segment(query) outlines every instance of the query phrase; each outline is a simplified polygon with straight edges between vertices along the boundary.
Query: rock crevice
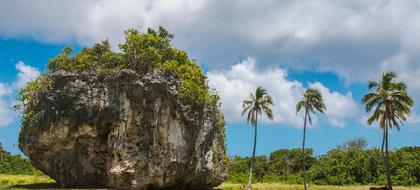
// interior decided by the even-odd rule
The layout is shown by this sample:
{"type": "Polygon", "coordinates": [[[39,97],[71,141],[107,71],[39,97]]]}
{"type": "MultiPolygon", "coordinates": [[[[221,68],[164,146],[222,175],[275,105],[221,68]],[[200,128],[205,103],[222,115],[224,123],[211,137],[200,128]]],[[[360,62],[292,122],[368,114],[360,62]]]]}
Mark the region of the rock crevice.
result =
{"type": "Polygon", "coordinates": [[[217,116],[220,110],[217,106],[210,104],[205,104],[202,110],[197,110],[182,102],[178,96],[179,81],[172,77],[166,76],[158,70],[142,76],[131,70],[122,70],[116,73],[106,76],[93,73],[73,73],[61,71],[49,74],[52,82],[52,89],[40,91],[37,95],[39,99],[34,107],[36,111],[34,117],[23,124],[20,134],[19,147],[31,160],[34,165],[62,185],[68,187],[100,187],[130,189],[207,189],[218,185],[226,179],[226,169],[224,143],[224,139],[218,134],[224,126],[220,126],[217,116]]]}

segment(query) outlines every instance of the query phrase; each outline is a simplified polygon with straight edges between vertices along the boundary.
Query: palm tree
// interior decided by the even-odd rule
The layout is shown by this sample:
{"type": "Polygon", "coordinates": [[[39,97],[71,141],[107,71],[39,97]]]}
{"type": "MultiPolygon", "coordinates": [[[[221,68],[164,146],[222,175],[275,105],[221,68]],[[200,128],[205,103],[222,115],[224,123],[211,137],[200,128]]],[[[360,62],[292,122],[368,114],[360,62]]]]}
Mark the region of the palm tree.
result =
{"type": "Polygon", "coordinates": [[[388,128],[396,127],[398,131],[399,128],[411,113],[411,109],[414,104],[413,100],[407,92],[406,88],[407,88],[406,84],[402,82],[393,82],[397,75],[393,72],[384,72],[380,81],[371,81],[368,83],[369,93],[362,97],[362,101],[365,105],[365,109],[367,113],[374,110],[372,115],[368,118],[367,122],[370,126],[374,121],[379,121],[379,126],[382,130],[383,134],[381,150],[381,156],[384,161],[386,170],[388,189],[392,190],[392,183],[390,169],[388,150],[388,128]],[[384,144],[385,146],[385,155],[384,152],[384,144]]]}
{"type": "Polygon", "coordinates": [[[242,117],[245,113],[249,113],[247,115],[247,122],[251,124],[254,128],[254,135],[253,150],[252,159],[250,165],[248,188],[248,190],[251,190],[253,165],[255,160],[256,145],[257,135],[257,127],[258,115],[262,115],[263,111],[265,113],[267,117],[271,120],[273,119],[273,113],[272,115],[271,105],[273,105],[272,97],[268,95],[267,94],[266,90],[260,87],[259,86],[256,90],[255,95],[251,93],[250,95],[250,99],[246,100],[243,101],[243,106],[242,117]]]}
{"type": "Polygon", "coordinates": [[[305,148],[306,128],[307,120],[309,120],[309,122],[312,126],[312,122],[311,113],[315,114],[317,110],[318,111],[323,114],[326,107],[323,100],[322,95],[318,90],[312,88],[308,88],[310,89],[307,89],[303,96],[303,99],[297,103],[296,108],[296,113],[297,113],[303,108],[305,109],[304,128],[303,132],[302,149],[302,153],[301,151],[302,157],[303,170],[304,184],[304,189],[307,190],[307,187],[306,182],[307,184],[305,165],[305,148]]]}

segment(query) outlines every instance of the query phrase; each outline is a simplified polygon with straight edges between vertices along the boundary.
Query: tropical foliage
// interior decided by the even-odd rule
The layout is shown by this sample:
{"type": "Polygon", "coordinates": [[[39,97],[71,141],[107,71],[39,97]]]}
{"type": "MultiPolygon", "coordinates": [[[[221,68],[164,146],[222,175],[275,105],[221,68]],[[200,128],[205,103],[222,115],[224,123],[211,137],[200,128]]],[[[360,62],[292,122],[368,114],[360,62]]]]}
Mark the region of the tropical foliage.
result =
{"type": "MultiPolygon", "coordinates": [[[[375,148],[367,149],[366,139],[355,139],[338,146],[324,155],[317,157],[313,156],[313,150],[305,148],[307,121],[312,125],[312,116],[317,112],[324,113],[326,108],[321,94],[318,90],[310,88],[303,94],[303,99],[296,104],[296,112],[304,111],[304,123],[302,143],[301,149],[284,149],[273,152],[268,156],[255,156],[257,137],[257,130],[258,118],[264,114],[272,121],[273,115],[271,108],[273,101],[264,88],[258,87],[255,92],[250,95],[249,99],[243,101],[243,110],[242,114],[254,128],[253,153],[251,158],[234,157],[228,160],[230,173],[229,182],[246,183],[248,178],[248,189],[251,189],[252,177],[258,182],[278,182],[303,184],[306,190],[306,182],[324,185],[365,184],[380,184],[386,182],[392,190],[391,174],[396,185],[413,185],[420,184],[420,147],[405,147],[392,151],[388,151],[388,130],[396,127],[397,131],[410,115],[414,102],[408,93],[406,84],[402,82],[395,82],[397,75],[393,72],[385,72],[379,81],[372,81],[368,83],[369,92],[361,99],[365,106],[365,111],[372,114],[366,122],[370,125],[377,121],[383,134],[382,145],[379,149],[375,148]]],[[[217,134],[224,138],[225,134],[224,128],[225,122],[223,115],[220,111],[220,99],[213,91],[208,88],[205,77],[200,67],[195,60],[189,58],[185,51],[174,48],[171,43],[173,35],[160,26],[157,31],[150,29],[145,32],[141,32],[135,29],[130,29],[125,32],[125,42],[118,46],[121,51],[113,51],[108,40],[97,43],[92,47],[83,48],[80,52],[74,53],[72,47],[65,47],[59,55],[49,60],[47,72],[29,83],[26,87],[21,89],[18,98],[19,104],[14,108],[23,110],[22,123],[36,116],[33,106],[37,104],[39,91],[48,91],[53,85],[50,75],[57,72],[93,72],[99,74],[107,75],[126,69],[134,70],[140,75],[145,75],[159,70],[168,76],[174,77],[180,80],[179,94],[182,101],[187,103],[197,110],[201,110],[205,104],[211,104],[216,107],[217,127],[217,134]]],[[[8,153],[0,148],[0,173],[13,174],[39,174],[40,172],[31,166],[30,162],[25,158],[8,153]]]]}
{"type": "Polygon", "coordinates": [[[59,55],[49,60],[47,73],[46,73],[28,84],[25,88],[21,89],[18,99],[20,103],[15,109],[23,108],[23,119],[33,116],[32,111],[32,105],[37,101],[37,92],[48,89],[51,84],[49,77],[51,73],[60,71],[73,72],[93,72],[105,75],[125,69],[129,69],[134,70],[138,73],[144,75],[158,69],[166,74],[180,79],[180,96],[182,100],[195,108],[202,108],[206,102],[214,100],[216,95],[208,88],[205,77],[199,65],[192,59],[190,59],[185,51],[174,48],[171,43],[173,35],[161,26],[158,31],[151,29],[144,33],[134,29],[130,29],[125,32],[125,42],[119,45],[121,52],[112,51],[110,44],[107,40],[96,44],[92,47],[83,48],[80,52],[73,54],[73,49],[70,47],[65,47],[59,55]]]}
{"type": "MultiPolygon", "coordinates": [[[[366,146],[355,147],[347,147],[343,144],[318,157],[314,157],[312,149],[305,149],[305,166],[308,172],[308,183],[322,185],[355,185],[382,184],[386,182],[386,175],[379,149],[375,148],[366,149],[366,146]]],[[[255,158],[254,175],[254,183],[270,183],[274,182],[292,184],[303,184],[303,178],[300,172],[302,167],[300,149],[283,149],[273,152],[268,156],[259,156],[255,158]]],[[[390,160],[393,164],[390,170],[394,180],[395,185],[411,186],[420,184],[420,147],[404,147],[390,152],[390,160]]],[[[230,159],[229,166],[229,177],[228,182],[245,184],[247,181],[247,168],[251,158],[234,156],[230,159]]]]}
{"type": "Polygon", "coordinates": [[[43,173],[38,170],[32,166],[29,160],[18,155],[13,155],[6,151],[2,148],[1,143],[0,145],[0,174],[17,174],[36,175],[40,175],[43,173]]]}
{"type": "Polygon", "coordinates": [[[393,80],[397,77],[395,72],[384,72],[380,81],[370,81],[368,85],[370,92],[363,97],[362,101],[365,105],[366,112],[374,111],[367,121],[370,126],[374,121],[379,121],[379,126],[383,132],[383,139],[381,149],[381,154],[384,161],[387,177],[387,181],[388,189],[392,190],[392,185],[388,147],[388,134],[389,129],[396,128],[399,130],[400,125],[406,121],[407,117],[411,115],[411,109],[414,104],[413,100],[407,92],[407,87],[405,83],[401,82],[396,82],[393,80]],[[384,151],[384,146],[385,148],[385,154],[384,151]]]}

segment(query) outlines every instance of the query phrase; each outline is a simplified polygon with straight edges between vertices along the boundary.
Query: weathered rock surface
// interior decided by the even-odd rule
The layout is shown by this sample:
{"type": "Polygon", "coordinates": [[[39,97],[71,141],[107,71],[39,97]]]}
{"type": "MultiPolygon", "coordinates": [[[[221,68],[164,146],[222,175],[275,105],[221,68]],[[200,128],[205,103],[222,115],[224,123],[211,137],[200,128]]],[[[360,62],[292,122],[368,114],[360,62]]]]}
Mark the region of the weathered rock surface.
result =
{"type": "Polygon", "coordinates": [[[37,111],[34,118],[23,124],[20,134],[19,147],[31,160],[33,165],[54,179],[63,186],[70,187],[100,187],[124,189],[207,189],[218,185],[224,181],[227,176],[226,171],[224,141],[219,134],[224,126],[218,126],[216,112],[218,108],[209,104],[205,106],[204,110],[194,111],[187,105],[183,105],[177,96],[178,92],[179,81],[171,77],[166,77],[158,71],[142,76],[131,70],[123,70],[117,73],[106,76],[89,73],[78,73],[56,72],[50,76],[53,84],[51,89],[42,91],[38,96],[37,111]]]}

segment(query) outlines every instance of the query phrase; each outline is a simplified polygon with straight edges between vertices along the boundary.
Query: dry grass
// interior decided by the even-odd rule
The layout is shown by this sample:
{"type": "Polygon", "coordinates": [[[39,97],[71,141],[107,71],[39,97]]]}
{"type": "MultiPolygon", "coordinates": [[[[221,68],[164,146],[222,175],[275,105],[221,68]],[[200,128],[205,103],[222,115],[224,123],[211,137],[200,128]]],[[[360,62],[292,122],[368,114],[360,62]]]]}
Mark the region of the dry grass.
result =
{"type": "MultiPolygon", "coordinates": [[[[256,183],[258,184],[253,184],[253,189],[258,190],[301,190],[303,189],[303,185],[292,185],[277,183],[256,183]]],[[[310,185],[309,184],[308,189],[313,190],[370,190],[368,189],[372,186],[324,186],[314,185],[310,185]]],[[[218,188],[222,190],[240,190],[244,189],[245,185],[243,184],[237,184],[225,183],[218,187],[218,188]]],[[[394,190],[420,190],[420,187],[394,187],[394,190]]]]}

